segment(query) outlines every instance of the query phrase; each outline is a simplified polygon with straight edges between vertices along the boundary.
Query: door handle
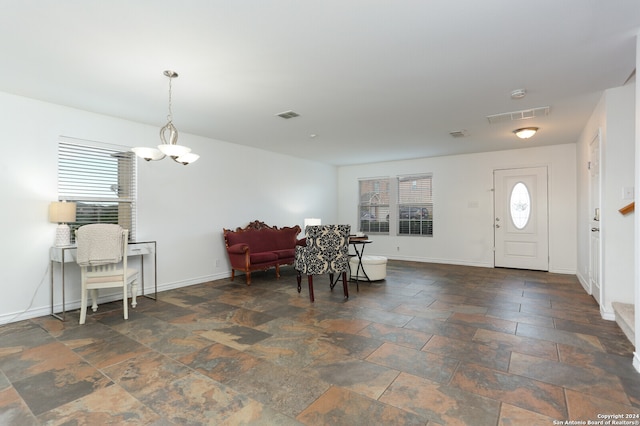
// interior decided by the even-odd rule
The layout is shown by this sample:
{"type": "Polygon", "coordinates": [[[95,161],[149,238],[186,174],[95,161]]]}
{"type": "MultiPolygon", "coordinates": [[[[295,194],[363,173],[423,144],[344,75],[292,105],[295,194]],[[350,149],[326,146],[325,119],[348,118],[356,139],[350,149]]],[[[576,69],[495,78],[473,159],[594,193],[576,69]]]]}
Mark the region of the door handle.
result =
{"type": "Polygon", "coordinates": [[[591,232],[599,232],[599,228],[597,228],[593,227],[595,228],[591,228],[591,232]]]}

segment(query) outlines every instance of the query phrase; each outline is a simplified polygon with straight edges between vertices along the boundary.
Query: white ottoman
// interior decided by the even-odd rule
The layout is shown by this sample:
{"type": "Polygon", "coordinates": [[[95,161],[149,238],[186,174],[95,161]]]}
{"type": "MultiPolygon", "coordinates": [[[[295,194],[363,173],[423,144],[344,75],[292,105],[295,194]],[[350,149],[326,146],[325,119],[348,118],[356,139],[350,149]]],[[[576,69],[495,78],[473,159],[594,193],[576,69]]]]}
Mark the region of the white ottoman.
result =
{"type": "Polygon", "coordinates": [[[387,258],[383,256],[364,255],[362,258],[362,266],[358,271],[358,264],[359,260],[357,256],[352,257],[350,260],[351,278],[361,280],[366,280],[367,276],[372,281],[382,280],[386,278],[386,272],[387,258]],[[366,274],[366,276],[362,272],[363,267],[366,274]]]}

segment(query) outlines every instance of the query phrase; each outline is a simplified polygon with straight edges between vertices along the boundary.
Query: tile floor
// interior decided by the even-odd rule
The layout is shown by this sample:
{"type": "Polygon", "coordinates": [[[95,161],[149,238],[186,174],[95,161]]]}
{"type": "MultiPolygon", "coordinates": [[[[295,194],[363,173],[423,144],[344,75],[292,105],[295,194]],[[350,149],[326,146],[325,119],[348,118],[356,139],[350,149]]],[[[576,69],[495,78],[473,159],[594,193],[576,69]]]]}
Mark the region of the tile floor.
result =
{"type": "Polygon", "coordinates": [[[48,316],[0,326],[0,425],[202,424],[235,425],[553,425],[555,421],[603,420],[599,415],[624,415],[637,422],[640,416],[640,374],[632,368],[632,347],[614,322],[601,320],[596,302],[585,293],[575,277],[540,272],[389,261],[387,280],[370,284],[350,285],[351,297],[345,302],[340,286],[330,293],[326,277],[316,277],[316,304],[310,304],[306,285],[298,295],[294,269],[286,267],[277,281],[272,271],[254,273],[252,287],[247,287],[242,279],[216,281],[160,293],[158,302],[142,298],[124,322],[119,302],[101,305],[97,314],[89,313],[86,326],[77,325],[78,312],[72,312],[65,323],[48,316]]]}

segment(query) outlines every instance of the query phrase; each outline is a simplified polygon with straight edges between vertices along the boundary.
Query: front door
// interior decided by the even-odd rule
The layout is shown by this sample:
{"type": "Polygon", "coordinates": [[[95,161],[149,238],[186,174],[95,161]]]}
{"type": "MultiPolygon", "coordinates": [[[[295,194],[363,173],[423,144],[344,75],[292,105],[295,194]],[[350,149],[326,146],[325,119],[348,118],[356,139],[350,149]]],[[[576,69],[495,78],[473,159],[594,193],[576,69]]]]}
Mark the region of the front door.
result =
{"type": "Polygon", "coordinates": [[[547,167],[530,168],[498,170],[494,170],[494,211],[495,267],[501,267],[549,271],[548,246],[548,222],[547,167]]]}

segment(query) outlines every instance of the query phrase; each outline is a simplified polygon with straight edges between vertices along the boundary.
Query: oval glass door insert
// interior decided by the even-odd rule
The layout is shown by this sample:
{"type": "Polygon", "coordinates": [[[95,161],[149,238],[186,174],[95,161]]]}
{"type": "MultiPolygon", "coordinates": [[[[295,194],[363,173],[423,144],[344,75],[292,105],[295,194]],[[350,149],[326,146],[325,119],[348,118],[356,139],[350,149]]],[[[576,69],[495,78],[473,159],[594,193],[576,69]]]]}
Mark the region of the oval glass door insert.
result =
{"type": "Polygon", "coordinates": [[[525,184],[520,182],[513,187],[510,198],[510,211],[511,219],[515,227],[520,230],[526,227],[527,223],[529,222],[531,211],[531,200],[529,191],[525,184]]]}

